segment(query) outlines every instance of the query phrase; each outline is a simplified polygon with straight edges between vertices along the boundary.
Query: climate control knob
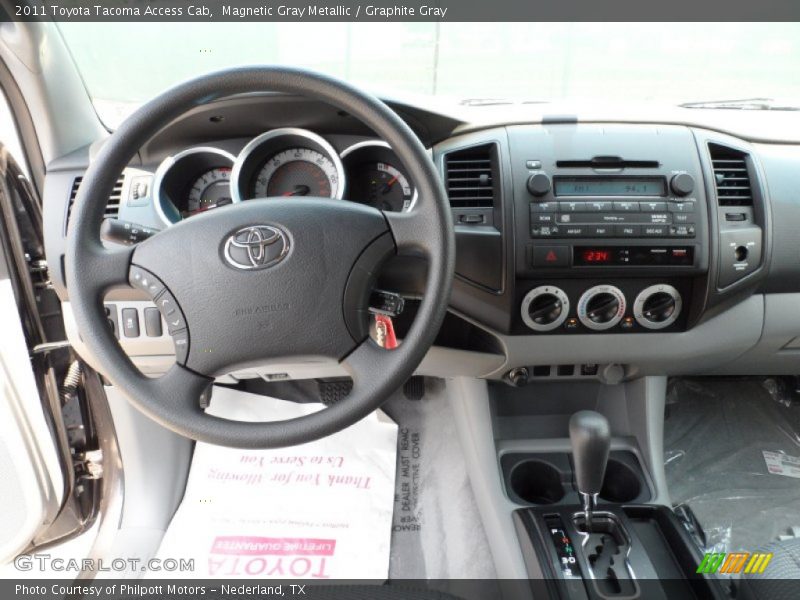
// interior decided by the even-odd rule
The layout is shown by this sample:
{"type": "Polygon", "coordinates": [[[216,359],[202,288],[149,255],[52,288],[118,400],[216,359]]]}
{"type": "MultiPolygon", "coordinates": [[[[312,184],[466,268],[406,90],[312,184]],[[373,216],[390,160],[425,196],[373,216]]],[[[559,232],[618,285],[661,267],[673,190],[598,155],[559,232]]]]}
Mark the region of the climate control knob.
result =
{"type": "Polygon", "coordinates": [[[626,308],[626,300],[623,292],[613,285],[598,285],[586,291],[579,300],[577,311],[578,317],[582,324],[588,328],[597,331],[609,329],[618,324],[624,316],[626,308]]]}
{"type": "Polygon", "coordinates": [[[635,299],[633,307],[634,318],[643,327],[654,330],[666,328],[676,321],[682,309],[682,299],[680,293],[672,286],[665,284],[657,284],[642,290],[635,299]]]}
{"type": "Polygon", "coordinates": [[[539,173],[535,173],[529,176],[526,185],[529,192],[534,196],[540,197],[545,195],[551,190],[551,182],[550,177],[545,173],[541,172],[539,173]]]}
{"type": "Polygon", "coordinates": [[[521,314],[523,321],[527,326],[535,331],[550,331],[559,327],[567,318],[570,307],[569,297],[559,288],[551,286],[540,286],[529,291],[522,300],[521,309],[521,314]]]}
{"type": "Polygon", "coordinates": [[[670,180],[670,188],[675,195],[679,196],[686,196],[694,190],[694,178],[687,173],[680,173],[673,176],[670,180]]]}

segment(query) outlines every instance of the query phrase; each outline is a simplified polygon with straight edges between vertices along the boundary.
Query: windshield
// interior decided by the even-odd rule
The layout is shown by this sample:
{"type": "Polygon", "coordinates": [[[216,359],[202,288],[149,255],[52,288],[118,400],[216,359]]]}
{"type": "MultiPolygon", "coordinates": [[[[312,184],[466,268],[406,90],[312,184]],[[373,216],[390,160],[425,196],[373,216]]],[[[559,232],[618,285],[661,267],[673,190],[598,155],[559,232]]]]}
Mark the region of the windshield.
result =
{"type": "Polygon", "coordinates": [[[202,24],[64,23],[59,25],[103,121],[112,128],[137,106],[180,80],[225,67],[248,64],[279,64],[306,67],[339,77],[378,93],[432,95],[477,105],[496,100],[683,104],[689,102],[748,99],[780,99],[783,106],[800,106],[800,24],[792,23],[350,23],[217,23],[202,24]]]}

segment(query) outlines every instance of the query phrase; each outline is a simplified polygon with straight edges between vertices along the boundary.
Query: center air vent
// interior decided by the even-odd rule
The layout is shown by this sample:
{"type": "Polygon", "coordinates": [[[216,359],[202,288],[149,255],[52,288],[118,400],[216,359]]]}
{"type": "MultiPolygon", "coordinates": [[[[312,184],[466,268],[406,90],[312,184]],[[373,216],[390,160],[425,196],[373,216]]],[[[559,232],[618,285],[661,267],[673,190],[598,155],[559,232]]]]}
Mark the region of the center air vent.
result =
{"type": "Polygon", "coordinates": [[[724,146],[711,143],[709,147],[713,168],[718,202],[719,206],[752,206],[752,191],[747,162],[747,154],[743,152],[724,146]]]}
{"type": "Polygon", "coordinates": [[[490,208],[494,206],[496,175],[496,148],[494,144],[486,144],[466,149],[452,152],[445,156],[445,183],[452,208],[490,208]]]}
{"type": "MultiPolygon", "coordinates": [[[[124,176],[120,176],[116,182],[107,202],[104,214],[104,218],[118,218],[119,210],[122,194],[122,190],[124,182],[124,176]]],[[[80,185],[82,181],[82,177],[76,177],[72,186],[67,211],[67,216],[65,224],[65,232],[68,225],[72,210],[80,185]]]]}

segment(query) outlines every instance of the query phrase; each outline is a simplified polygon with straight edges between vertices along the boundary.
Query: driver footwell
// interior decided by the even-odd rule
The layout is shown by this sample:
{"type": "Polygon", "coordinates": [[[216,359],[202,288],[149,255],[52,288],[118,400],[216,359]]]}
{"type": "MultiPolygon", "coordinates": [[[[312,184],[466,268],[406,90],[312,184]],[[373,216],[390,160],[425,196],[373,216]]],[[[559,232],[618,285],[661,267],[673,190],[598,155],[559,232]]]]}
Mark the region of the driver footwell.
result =
{"type": "MultiPolygon", "coordinates": [[[[287,449],[243,451],[197,443],[184,498],[157,553],[164,557],[194,557],[203,572],[186,575],[254,578],[290,576],[291,555],[297,548],[273,548],[271,540],[338,540],[326,558],[325,577],[379,578],[427,580],[494,579],[493,561],[467,475],[466,467],[442,381],[427,379],[425,397],[411,402],[399,391],[384,406],[385,415],[375,414],[345,431],[316,442],[287,449]],[[332,487],[327,484],[338,469],[356,481],[361,470],[368,483],[332,487]],[[246,572],[246,566],[252,562],[251,571],[260,565],[277,572],[246,572]],[[342,527],[326,528],[337,520],[342,527]]],[[[216,387],[210,409],[229,418],[261,420],[283,418],[320,409],[311,386],[293,388],[293,403],[220,386],[216,387]],[[304,404],[295,396],[305,391],[304,404]]]]}

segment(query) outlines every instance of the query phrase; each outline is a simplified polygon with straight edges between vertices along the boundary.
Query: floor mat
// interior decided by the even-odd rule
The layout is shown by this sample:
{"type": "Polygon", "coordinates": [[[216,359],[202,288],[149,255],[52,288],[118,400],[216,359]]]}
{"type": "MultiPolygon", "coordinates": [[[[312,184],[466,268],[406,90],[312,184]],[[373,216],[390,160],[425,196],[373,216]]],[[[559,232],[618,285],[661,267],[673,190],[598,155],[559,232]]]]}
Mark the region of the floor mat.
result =
{"type": "Polygon", "coordinates": [[[415,578],[446,580],[469,579],[493,579],[497,575],[469,480],[463,455],[443,382],[429,378],[426,382],[426,394],[421,401],[408,401],[399,393],[384,406],[385,412],[399,424],[397,478],[390,567],[390,577],[394,579],[415,578]]]}
{"type": "Polygon", "coordinates": [[[775,380],[739,379],[676,379],[671,381],[668,393],[665,427],[665,466],[670,495],[674,504],[688,504],[707,533],[707,550],[718,552],[749,550],[789,533],[790,528],[800,526],[800,406],[790,402],[775,380]]]}
{"type": "MultiPolygon", "coordinates": [[[[242,450],[197,443],[184,497],[162,541],[157,558],[180,558],[194,560],[195,570],[170,575],[194,578],[232,578],[385,579],[388,573],[395,474],[397,425],[373,414],[344,430],[319,440],[293,447],[270,450],[242,450]]],[[[209,413],[240,421],[263,421],[293,418],[320,410],[321,405],[293,403],[219,387],[214,392],[209,413]]]]}

